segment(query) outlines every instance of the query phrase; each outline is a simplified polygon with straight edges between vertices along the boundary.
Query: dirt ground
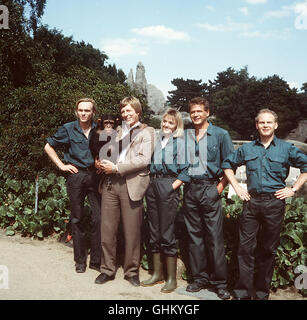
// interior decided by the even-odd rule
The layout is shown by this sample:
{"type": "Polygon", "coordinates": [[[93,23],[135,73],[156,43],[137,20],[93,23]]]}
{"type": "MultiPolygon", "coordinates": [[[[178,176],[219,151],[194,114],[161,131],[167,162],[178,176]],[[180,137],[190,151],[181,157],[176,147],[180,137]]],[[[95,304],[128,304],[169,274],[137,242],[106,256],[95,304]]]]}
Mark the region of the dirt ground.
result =
{"type": "MultiPolygon", "coordinates": [[[[6,266],[8,270],[8,288],[5,288],[4,282],[0,280],[0,300],[195,300],[200,301],[198,297],[175,293],[163,294],[160,291],[162,284],[147,288],[139,287],[135,288],[123,279],[123,272],[121,268],[118,269],[115,280],[102,285],[98,285],[93,282],[98,275],[98,272],[87,268],[85,273],[81,274],[77,274],[74,269],[73,254],[73,249],[61,243],[55,238],[49,238],[42,241],[34,240],[16,235],[12,237],[7,237],[4,231],[0,229],[0,266],[6,266]]],[[[293,287],[285,290],[279,290],[270,296],[270,300],[306,300],[293,287]]],[[[140,268],[140,280],[148,279],[148,272],[140,268]]],[[[184,280],[178,278],[178,287],[184,289],[187,284],[184,280]]]]}

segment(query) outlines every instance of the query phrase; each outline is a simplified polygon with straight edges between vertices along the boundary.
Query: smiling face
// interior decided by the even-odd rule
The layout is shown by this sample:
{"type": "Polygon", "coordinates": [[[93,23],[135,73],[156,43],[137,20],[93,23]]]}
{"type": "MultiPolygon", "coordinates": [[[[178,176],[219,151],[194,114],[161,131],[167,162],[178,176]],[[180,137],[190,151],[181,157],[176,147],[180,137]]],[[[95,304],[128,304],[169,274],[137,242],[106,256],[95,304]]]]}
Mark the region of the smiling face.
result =
{"type": "Polygon", "coordinates": [[[260,115],[259,113],[258,119],[256,123],[256,127],[259,133],[261,139],[262,138],[270,138],[274,136],[274,131],[277,129],[278,125],[278,124],[275,119],[273,114],[269,113],[261,113],[260,115]]]}
{"type": "Polygon", "coordinates": [[[169,115],[167,115],[163,118],[162,123],[162,130],[165,135],[169,135],[173,133],[176,129],[177,127],[177,123],[175,118],[169,115]]]}
{"type": "Polygon", "coordinates": [[[127,105],[121,108],[121,114],[123,121],[125,121],[128,126],[131,127],[136,124],[139,120],[139,113],[137,113],[133,107],[129,104],[127,104],[127,105]]]}
{"type": "Polygon", "coordinates": [[[93,118],[95,113],[94,111],[94,107],[92,103],[93,102],[80,102],[77,107],[76,112],[80,123],[85,124],[86,124],[92,121],[93,118]]]}
{"type": "Polygon", "coordinates": [[[196,129],[197,128],[201,128],[205,125],[207,124],[207,120],[209,116],[210,113],[208,109],[206,112],[204,105],[196,104],[194,104],[190,106],[190,117],[196,129]]]}

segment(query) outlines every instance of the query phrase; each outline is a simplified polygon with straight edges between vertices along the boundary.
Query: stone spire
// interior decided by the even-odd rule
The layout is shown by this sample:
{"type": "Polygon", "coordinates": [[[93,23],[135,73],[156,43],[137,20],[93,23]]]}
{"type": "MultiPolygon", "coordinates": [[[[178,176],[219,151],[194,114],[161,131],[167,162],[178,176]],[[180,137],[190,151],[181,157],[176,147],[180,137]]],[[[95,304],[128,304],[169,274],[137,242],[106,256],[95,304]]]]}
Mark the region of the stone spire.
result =
{"type": "Polygon", "coordinates": [[[128,86],[132,89],[134,89],[134,77],[132,68],[131,68],[129,73],[128,76],[127,82],[128,86]]]}
{"type": "Polygon", "coordinates": [[[147,91],[146,89],[147,85],[147,81],[145,75],[145,68],[141,61],[139,62],[136,69],[135,86],[138,91],[142,94],[146,96],[147,95],[147,91]]]}

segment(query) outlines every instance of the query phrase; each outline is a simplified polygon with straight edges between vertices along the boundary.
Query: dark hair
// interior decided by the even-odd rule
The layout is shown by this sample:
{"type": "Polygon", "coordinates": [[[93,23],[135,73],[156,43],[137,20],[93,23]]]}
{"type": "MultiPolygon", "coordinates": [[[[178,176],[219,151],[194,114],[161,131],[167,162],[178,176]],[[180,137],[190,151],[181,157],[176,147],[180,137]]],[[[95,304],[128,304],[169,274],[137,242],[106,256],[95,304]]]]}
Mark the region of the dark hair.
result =
{"type": "Polygon", "coordinates": [[[111,114],[104,114],[101,118],[102,121],[109,120],[113,120],[115,123],[116,119],[116,116],[111,114]]]}
{"type": "Polygon", "coordinates": [[[196,97],[192,99],[189,102],[189,108],[190,110],[191,106],[196,105],[203,105],[205,111],[209,111],[210,107],[209,106],[209,102],[206,98],[200,97],[196,97]]]}
{"type": "Polygon", "coordinates": [[[116,116],[111,114],[105,114],[103,115],[97,119],[96,124],[97,122],[97,130],[102,130],[104,129],[104,125],[103,124],[105,120],[113,120],[114,122],[114,130],[118,124],[118,119],[120,118],[116,116]]]}

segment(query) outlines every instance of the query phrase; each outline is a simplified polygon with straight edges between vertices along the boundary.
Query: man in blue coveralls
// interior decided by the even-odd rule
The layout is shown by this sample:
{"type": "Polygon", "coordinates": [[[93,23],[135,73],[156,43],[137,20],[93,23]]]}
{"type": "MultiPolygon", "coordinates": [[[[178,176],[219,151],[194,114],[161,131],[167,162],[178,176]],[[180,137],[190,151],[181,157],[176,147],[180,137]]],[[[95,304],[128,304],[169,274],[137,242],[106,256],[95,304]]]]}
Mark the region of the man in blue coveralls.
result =
{"type": "Polygon", "coordinates": [[[279,243],[285,208],[285,199],[294,195],[303,185],[307,180],[307,156],[292,144],[276,137],[274,133],[278,126],[278,117],[274,111],[267,109],[261,109],[256,118],[256,125],[259,135],[259,139],[243,145],[239,148],[223,162],[222,167],[229,181],[238,195],[244,202],[243,213],[240,221],[238,259],[239,269],[239,278],[234,289],[234,299],[241,300],[248,300],[252,298],[259,300],[264,300],[268,299],[274,267],[275,255],[279,243]],[[246,165],[247,185],[247,190],[239,185],[234,175],[234,171],[241,165],[246,165]],[[289,166],[300,168],[301,173],[297,180],[292,187],[286,187],[285,181],[289,173],[289,166]],[[257,234],[260,227],[262,231],[262,244],[257,266],[258,271],[254,282],[255,249],[257,244],[257,234]]]}

